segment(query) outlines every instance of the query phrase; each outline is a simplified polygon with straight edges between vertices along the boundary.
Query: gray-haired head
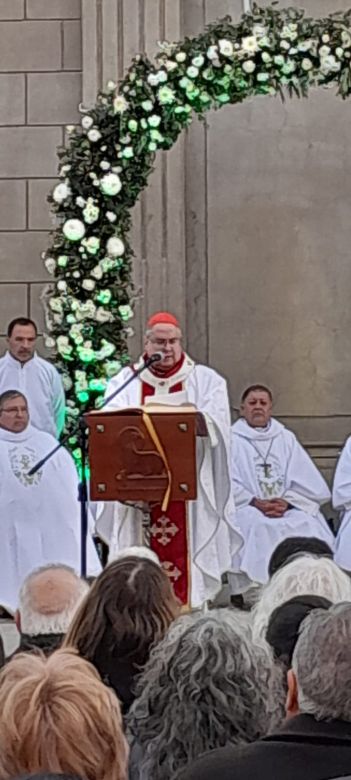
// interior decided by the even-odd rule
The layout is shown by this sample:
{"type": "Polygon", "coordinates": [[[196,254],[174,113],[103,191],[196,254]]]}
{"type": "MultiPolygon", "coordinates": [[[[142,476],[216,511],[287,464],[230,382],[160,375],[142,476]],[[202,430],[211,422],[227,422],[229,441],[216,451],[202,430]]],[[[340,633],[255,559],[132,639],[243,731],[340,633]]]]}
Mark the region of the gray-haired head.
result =
{"type": "Polygon", "coordinates": [[[314,609],[303,622],[292,660],[292,669],[296,678],[298,705],[299,712],[312,715],[318,720],[338,719],[351,723],[351,656],[350,652],[351,642],[351,603],[333,605],[328,611],[314,609]]]}
{"type": "Polygon", "coordinates": [[[265,643],[266,633],[270,616],[275,608],[291,598],[300,594],[317,595],[328,599],[334,604],[343,601],[351,601],[351,579],[345,572],[341,570],[335,562],[329,559],[309,556],[300,556],[279,570],[264,587],[259,600],[252,612],[253,637],[255,641],[265,643]]]}
{"type": "Polygon", "coordinates": [[[89,586],[69,567],[62,564],[51,564],[32,571],[23,582],[19,596],[19,619],[21,633],[36,636],[42,634],[65,634],[78,607],[89,590],[89,586]]]}
{"type": "Polygon", "coordinates": [[[245,744],[262,736],[270,729],[273,708],[271,682],[274,671],[270,655],[254,645],[240,623],[227,618],[222,621],[208,614],[199,618],[190,617],[181,625],[182,617],[177,621],[161,643],[154,648],[137,685],[137,696],[127,719],[129,729],[141,751],[139,769],[142,775],[157,780],[165,780],[205,751],[229,744],[245,744]]]}

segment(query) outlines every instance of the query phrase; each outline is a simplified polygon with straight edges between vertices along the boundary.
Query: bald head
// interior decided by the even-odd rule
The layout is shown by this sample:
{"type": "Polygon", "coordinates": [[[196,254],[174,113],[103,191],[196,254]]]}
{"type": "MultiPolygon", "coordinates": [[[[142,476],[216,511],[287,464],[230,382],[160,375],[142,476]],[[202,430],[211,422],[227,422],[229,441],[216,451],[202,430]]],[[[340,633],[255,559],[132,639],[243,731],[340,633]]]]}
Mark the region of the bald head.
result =
{"type": "Polygon", "coordinates": [[[88,591],[88,585],[78,577],[71,568],[61,565],[51,565],[34,571],[27,577],[22,586],[19,598],[19,609],[21,632],[30,635],[57,633],[66,633],[68,627],[77,608],[88,591]]]}

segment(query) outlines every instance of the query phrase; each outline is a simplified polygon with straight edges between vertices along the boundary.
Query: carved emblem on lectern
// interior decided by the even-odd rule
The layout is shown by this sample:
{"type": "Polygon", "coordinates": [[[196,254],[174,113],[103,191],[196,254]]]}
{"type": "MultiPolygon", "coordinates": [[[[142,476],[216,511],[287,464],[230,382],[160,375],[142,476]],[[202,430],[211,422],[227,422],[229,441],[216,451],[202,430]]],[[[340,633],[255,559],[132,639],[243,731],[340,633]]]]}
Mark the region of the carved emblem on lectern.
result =
{"type": "Polygon", "coordinates": [[[117,446],[123,454],[123,461],[124,467],[115,475],[118,481],[130,480],[150,479],[167,480],[167,475],[162,457],[160,455],[155,448],[153,449],[150,440],[140,428],[129,425],[122,429],[119,434],[117,440],[117,446]]]}

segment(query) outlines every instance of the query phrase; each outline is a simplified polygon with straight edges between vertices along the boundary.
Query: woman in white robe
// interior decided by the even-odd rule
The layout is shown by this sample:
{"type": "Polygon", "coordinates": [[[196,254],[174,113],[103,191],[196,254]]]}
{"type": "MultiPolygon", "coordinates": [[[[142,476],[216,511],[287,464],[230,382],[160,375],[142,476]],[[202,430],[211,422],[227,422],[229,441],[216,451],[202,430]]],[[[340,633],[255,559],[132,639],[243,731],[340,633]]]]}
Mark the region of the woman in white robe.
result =
{"type": "Polygon", "coordinates": [[[333,507],[339,511],[341,522],[337,533],[335,554],[334,559],[339,566],[351,572],[351,437],[349,437],[346,442],[339,458],[336,469],[333,483],[332,498],[333,507]]]}
{"type": "Polygon", "coordinates": [[[330,494],[327,484],[309,456],[297,440],[295,435],[272,417],[265,428],[253,427],[244,419],[239,419],[232,427],[231,456],[231,471],[236,509],[236,521],[244,538],[240,567],[253,582],[264,584],[268,578],[268,565],[271,555],[278,544],[287,537],[300,536],[313,536],[325,540],[333,550],[335,539],[325,519],[320,511],[320,506],[329,500],[330,494]],[[255,499],[270,500],[275,498],[283,499],[288,504],[288,508],[281,517],[268,517],[251,503],[255,499]]]}

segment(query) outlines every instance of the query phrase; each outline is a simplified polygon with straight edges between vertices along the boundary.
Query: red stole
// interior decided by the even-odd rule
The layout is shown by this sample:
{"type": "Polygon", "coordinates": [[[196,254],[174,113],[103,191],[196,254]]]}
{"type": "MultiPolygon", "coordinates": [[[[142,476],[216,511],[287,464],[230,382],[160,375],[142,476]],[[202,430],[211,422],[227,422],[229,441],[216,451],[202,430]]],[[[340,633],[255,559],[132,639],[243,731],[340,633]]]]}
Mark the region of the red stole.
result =
{"type": "MultiPolygon", "coordinates": [[[[171,501],[165,514],[161,511],[161,504],[153,504],[150,508],[150,546],[157,554],[165,571],[169,577],[176,595],[182,604],[190,606],[190,589],[191,585],[190,576],[190,565],[188,533],[187,504],[182,501],[171,501]]],[[[155,394],[156,388],[142,380],[142,405],[147,397],[155,394]]],[[[155,374],[162,382],[162,375],[167,379],[178,371],[184,360],[184,354],[177,365],[165,374],[155,374]]],[[[177,382],[170,388],[169,393],[179,392],[184,389],[182,382],[177,382]]]]}

